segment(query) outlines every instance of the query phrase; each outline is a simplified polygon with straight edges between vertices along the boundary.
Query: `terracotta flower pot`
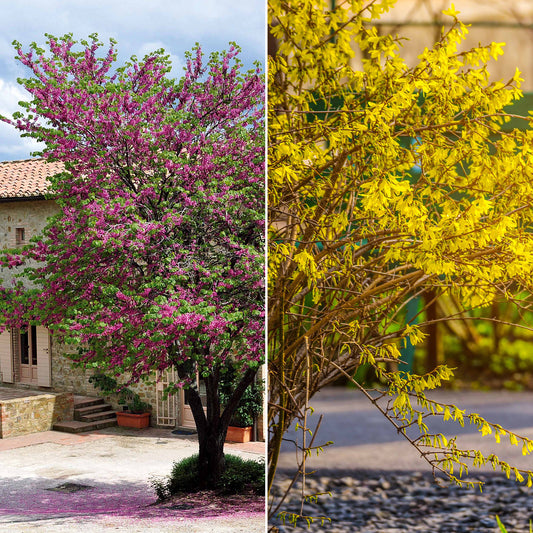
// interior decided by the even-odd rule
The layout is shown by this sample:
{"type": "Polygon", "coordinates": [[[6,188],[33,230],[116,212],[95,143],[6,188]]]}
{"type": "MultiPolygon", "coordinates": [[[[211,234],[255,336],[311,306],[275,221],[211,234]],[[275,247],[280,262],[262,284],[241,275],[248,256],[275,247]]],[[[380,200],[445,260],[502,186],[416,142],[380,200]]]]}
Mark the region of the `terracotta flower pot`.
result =
{"type": "Polygon", "coordinates": [[[149,426],[150,416],[148,412],[136,414],[122,411],[121,413],[120,411],[116,413],[117,417],[117,422],[119,426],[123,427],[127,427],[139,429],[144,428],[149,426]]]}
{"type": "Polygon", "coordinates": [[[241,427],[229,426],[227,432],[226,438],[226,442],[236,442],[243,443],[251,441],[252,433],[252,426],[245,427],[241,427]]]}

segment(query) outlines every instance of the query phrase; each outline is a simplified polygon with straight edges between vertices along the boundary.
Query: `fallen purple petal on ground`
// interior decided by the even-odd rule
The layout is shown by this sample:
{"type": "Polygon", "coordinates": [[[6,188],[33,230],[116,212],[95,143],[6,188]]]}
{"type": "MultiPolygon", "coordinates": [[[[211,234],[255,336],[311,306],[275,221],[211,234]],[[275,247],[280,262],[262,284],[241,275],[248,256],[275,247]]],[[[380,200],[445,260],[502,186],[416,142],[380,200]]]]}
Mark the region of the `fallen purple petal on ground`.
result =
{"type": "Polygon", "coordinates": [[[177,496],[167,501],[158,503],[149,486],[129,483],[111,486],[91,486],[91,482],[82,482],[90,488],[67,493],[53,490],[58,484],[49,487],[26,489],[22,495],[20,491],[2,491],[2,504],[0,508],[0,516],[23,516],[29,519],[42,518],[55,515],[72,516],[98,515],[103,516],[148,518],[165,520],[171,518],[197,519],[213,517],[246,516],[251,517],[264,514],[265,502],[263,497],[252,495],[221,496],[208,492],[202,492],[177,496]]]}

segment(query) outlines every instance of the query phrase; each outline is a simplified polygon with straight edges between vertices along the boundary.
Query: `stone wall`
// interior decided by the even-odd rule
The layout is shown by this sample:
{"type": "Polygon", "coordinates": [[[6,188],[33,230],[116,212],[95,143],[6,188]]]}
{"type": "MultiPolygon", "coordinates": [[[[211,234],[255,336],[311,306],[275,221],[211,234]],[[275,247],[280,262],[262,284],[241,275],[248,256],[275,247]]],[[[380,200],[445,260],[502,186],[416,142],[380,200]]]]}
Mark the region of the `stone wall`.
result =
{"type": "Polygon", "coordinates": [[[33,237],[41,233],[45,226],[47,218],[58,212],[58,205],[52,200],[33,200],[29,201],[22,201],[2,202],[0,210],[0,248],[8,248],[15,247],[16,228],[25,228],[25,239],[28,243],[32,236],[33,237]]]}
{"type": "Polygon", "coordinates": [[[67,356],[69,350],[67,346],[59,341],[58,338],[52,335],[51,340],[51,362],[52,388],[56,391],[67,391],[82,395],[95,395],[95,391],[92,385],[88,382],[88,378],[92,374],[74,366],[72,361],[67,356]]]}
{"type": "MultiPolygon", "coordinates": [[[[154,379],[149,382],[144,382],[128,385],[128,388],[139,395],[142,401],[152,405],[152,415],[150,421],[150,426],[156,426],[157,417],[156,414],[156,397],[155,376],[154,379]]],[[[106,398],[106,401],[112,405],[117,410],[123,410],[123,405],[118,403],[119,396],[115,394],[106,398]]],[[[127,383],[126,376],[122,379],[117,380],[122,383],[127,383]]],[[[95,394],[101,397],[101,392],[96,390],[95,394]]]]}
{"type": "MultiPolygon", "coordinates": [[[[26,201],[0,202],[0,249],[5,248],[13,248],[17,246],[16,241],[17,228],[24,228],[24,242],[28,243],[31,238],[41,233],[45,226],[47,219],[58,212],[58,205],[52,200],[34,200],[26,201]]],[[[11,269],[9,270],[0,268],[0,281],[8,281],[18,269],[11,269]]]]}
{"type": "Polygon", "coordinates": [[[12,437],[44,431],[51,430],[53,425],[59,421],[72,420],[73,416],[73,393],[64,392],[55,394],[45,394],[7,400],[3,400],[0,404],[0,438],[12,437]]]}
{"type": "MultiPolygon", "coordinates": [[[[102,396],[101,390],[95,387],[88,379],[94,374],[94,370],[87,370],[74,366],[72,360],[68,358],[69,351],[69,347],[62,343],[58,337],[53,337],[51,342],[52,358],[52,388],[56,391],[67,391],[82,395],[95,396],[102,396]]],[[[156,395],[155,378],[147,383],[132,384],[128,387],[140,396],[143,401],[152,405],[154,424],[155,423],[156,395]]],[[[112,395],[105,399],[109,403],[117,410],[122,410],[122,406],[118,404],[118,395],[112,395]]],[[[126,376],[121,382],[125,383],[127,378],[126,376]]]]}
{"type": "MultiPolygon", "coordinates": [[[[68,352],[68,347],[61,343],[57,337],[51,341],[52,351],[52,386],[55,391],[69,391],[75,394],[94,396],[102,396],[100,389],[95,388],[89,381],[89,377],[93,374],[93,370],[84,370],[73,366],[72,361],[65,356],[68,352]]],[[[151,426],[157,426],[156,399],[156,383],[155,374],[148,381],[132,384],[127,387],[138,394],[142,400],[152,406],[151,426]]],[[[266,410],[257,420],[257,440],[265,441],[265,422],[266,410]]],[[[118,403],[118,395],[114,394],[106,397],[106,401],[116,410],[122,410],[123,406],[118,403]]],[[[259,371],[257,379],[264,380],[267,372],[265,364],[259,371]]],[[[179,421],[181,405],[176,396],[176,416],[179,421]]],[[[127,375],[125,375],[121,382],[127,383],[127,375]]]]}

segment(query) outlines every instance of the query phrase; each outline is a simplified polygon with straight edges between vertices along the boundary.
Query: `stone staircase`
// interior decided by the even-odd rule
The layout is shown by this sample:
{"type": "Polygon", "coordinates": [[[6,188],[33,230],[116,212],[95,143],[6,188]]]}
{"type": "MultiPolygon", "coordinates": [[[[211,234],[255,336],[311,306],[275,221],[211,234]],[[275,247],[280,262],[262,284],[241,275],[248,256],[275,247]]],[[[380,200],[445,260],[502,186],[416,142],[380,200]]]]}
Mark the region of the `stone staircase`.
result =
{"type": "Polygon", "coordinates": [[[96,430],[117,425],[116,418],[116,414],[112,407],[101,398],[74,395],[74,420],[57,422],[53,427],[53,430],[71,433],[77,433],[96,430]]]}

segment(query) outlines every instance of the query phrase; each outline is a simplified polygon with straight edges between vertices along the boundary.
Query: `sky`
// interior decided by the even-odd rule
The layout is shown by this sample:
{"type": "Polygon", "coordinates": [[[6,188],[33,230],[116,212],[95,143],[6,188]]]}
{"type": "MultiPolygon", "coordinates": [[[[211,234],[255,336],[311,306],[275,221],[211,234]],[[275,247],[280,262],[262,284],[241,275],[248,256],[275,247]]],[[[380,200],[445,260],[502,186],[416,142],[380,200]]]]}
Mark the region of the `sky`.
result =
{"type": "MultiPolygon", "coordinates": [[[[45,48],[47,33],[58,37],[71,32],[75,40],[85,39],[95,31],[105,44],[111,37],[117,41],[118,65],[124,64],[133,54],[141,58],[146,54],[163,47],[170,56],[174,67],[172,73],[177,79],[181,76],[185,50],[191,50],[197,41],[207,55],[213,51],[227,49],[230,41],[236,42],[242,49],[241,59],[247,68],[252,68],[254,61],[259,60],[264,66],[265,50],[265,0],[30,0],[0,0],[0,18],[3,22],[0,34],[0,115],[9,116],[19,108],[18,101],[28,99],[26,91],[17,83],[17,77],[28,77],[29,71],[14,59],[15,51],[12,42],[17,39],[27,50],[29,43],[35,42],[45,48]]],[[[10,125],[0,122],[0,161],[27,159],[39,147],[32,139],[24,138],[10,125]]]]}

